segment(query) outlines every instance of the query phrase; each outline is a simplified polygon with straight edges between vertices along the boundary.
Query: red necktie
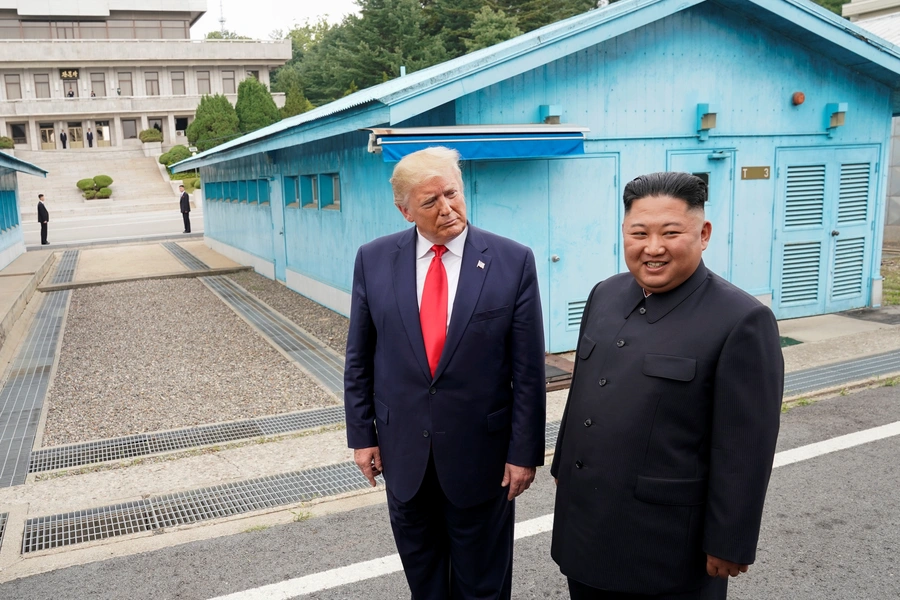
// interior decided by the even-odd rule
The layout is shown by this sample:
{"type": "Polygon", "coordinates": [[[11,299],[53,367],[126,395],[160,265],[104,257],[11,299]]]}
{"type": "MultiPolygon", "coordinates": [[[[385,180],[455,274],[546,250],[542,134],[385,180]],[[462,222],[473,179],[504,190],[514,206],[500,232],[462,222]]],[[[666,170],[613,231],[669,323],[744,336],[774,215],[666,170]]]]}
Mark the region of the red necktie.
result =
{"type": "Polygon", "coordinates": [[[435,252],[427,272],[424,285],[420,309],[420,321],[426,353],[432,376],[434,376],[444,345],[446,337],[448,302],[448,288],[447,275],[442,260],[442,256],[448,249],[442,245],[434,245],[431,249],[435,252]]]}

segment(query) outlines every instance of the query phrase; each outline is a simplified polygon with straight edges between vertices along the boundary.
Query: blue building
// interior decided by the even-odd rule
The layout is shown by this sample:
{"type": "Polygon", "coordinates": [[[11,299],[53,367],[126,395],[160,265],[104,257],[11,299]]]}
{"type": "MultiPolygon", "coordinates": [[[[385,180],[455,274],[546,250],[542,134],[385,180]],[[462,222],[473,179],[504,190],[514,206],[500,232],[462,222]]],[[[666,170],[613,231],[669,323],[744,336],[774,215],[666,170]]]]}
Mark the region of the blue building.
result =
{"type": "MultiPolygon", "coordinates": [[[[4,152],[0,152],[0,269],[5,267],[26,251],[20,221],[20,209],[18,193],[17,174],[19,172],[42,177],[46,177],[47,171],[4,152]]],[[[33,202],[37,203],[38,199],[34,197],[33,202]]]]}
{"type": "Polygon", "coordinates": [[[206,240],[210,246],[342,314],[348,314],[353,261],[359,244],[408,226],[394,207],[388,181],[395,159],[425,144],[456,146],[462,151],[469,217],[474,224],[530,245],[537,257],[548,351],[573,349],[585,299],[594,282],[626,269],[621,251],[622,189],[631,178],[650,171],[677,170],[697,173],[710,183],[707,217],[713,224],[712,242],[705,254],[706,265],[771,306],[779,318],[801,317],[881,304],[880,252],[892,114],[900,114],[900,49],[805,0],[624,0],[454,60],[361,91],[192,157],[174,168],[179,171],[199,168],[204,182],[206,240]]]}

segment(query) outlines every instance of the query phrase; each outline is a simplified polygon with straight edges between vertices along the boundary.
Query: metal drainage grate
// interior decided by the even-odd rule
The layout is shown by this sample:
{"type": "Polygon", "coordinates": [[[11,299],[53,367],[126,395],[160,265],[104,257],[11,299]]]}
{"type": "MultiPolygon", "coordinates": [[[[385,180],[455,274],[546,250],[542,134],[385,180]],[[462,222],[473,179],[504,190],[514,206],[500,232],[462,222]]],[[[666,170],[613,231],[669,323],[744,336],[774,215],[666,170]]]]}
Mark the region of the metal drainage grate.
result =
{"type": "Polygon", "coordinates": [[[71,282],[73,279],[76,266],[80,250],[69,250],[65,251],[52,280],[52,284],[66,283],[71,282]]]}
{"type": "Polygon", "coordinates": [[[37,430],[43,404],[50,381],[50,374],[61,335],[62,323],[69,297],[70,291],[48,293],[43,300],[26,337],[16,356],[8,368],[5,381],[0,391],[0,488],[23,484],[28,472],[31,451],[37,430]]]}
{"type": "Polygon", "coordinates": [[[347,462],[340,464],[178,493],[152,497],[138,501],[26,520],[22,549],[23,554],[117,536],[161,529],[311,500],[364,488],[369,485],[354,463],[347,462]]]}
{"type": "Polygon", "coordinates": [[[166,242],[161,244],[168,250],[189,269],[196,270],[204,270],[209,269],[209,266],[198,258],[175,242],[166,242]]]}
{"type": "Polygon", "coordinates": [[[0,513],[0,548],[2,548],[2,543],[3,543],[6,526],[8,519],[8,513],[0,513]]]}
{"type": "Polygon", "coordinates": [[[829,365],[788,373],[785,377],[784,396],[787,397],[824,389],[889,373],[900,372],[900,351],[892,351],[881,354],[829,365]]]}
{"type": "Polygon", "coordinates": [[[288,414],[269,416],[235,422],[206,425],[170,431],[134,435],[118,438],[42,449],[32,453],[29,473],[34,473],[130,458],[240,440],[300,431],[344,422],[344,410],[342,405],[288,414]]]}

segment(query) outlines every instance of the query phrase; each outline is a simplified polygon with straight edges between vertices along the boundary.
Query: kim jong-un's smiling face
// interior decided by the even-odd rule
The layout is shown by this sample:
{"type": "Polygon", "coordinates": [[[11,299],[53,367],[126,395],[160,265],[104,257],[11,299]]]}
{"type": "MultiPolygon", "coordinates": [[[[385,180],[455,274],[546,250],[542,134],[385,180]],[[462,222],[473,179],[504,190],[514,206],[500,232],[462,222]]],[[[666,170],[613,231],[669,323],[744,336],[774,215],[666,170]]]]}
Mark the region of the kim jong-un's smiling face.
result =
{"type": "Polygon", "coordinates": [[[669,291],[679,286],[693,274],[700,264],[702,253],[707,247],[710,239],[712,227],[710,222],[706,221],[703,208],[691,208],[686,201],[666,195],[660,196],[649,196],[634,200],[623,221],[624,253],[626,264],[639,285],[648,293],[660,293],[669,291]]]}

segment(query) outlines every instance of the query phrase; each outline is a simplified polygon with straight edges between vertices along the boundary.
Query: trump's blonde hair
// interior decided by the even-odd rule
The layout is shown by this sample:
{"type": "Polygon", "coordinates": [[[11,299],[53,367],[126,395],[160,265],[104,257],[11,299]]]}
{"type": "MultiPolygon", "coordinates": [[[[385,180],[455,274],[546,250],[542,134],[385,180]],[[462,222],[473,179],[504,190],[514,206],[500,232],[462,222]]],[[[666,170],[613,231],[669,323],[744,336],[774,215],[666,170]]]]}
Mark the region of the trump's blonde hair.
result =
{"type": "Polygon", "coordinates": [[[395,206],[407,207],[410,193],[414,188],[432,178],[441,176],[445,177],[450,176],[455,178],[462,184],[461,170],[459,166],[460,155],[457,150],[439,146],[425,148],[410,154],[401,159],[395,167],[390,182],[392,186],[395,206]]]}

